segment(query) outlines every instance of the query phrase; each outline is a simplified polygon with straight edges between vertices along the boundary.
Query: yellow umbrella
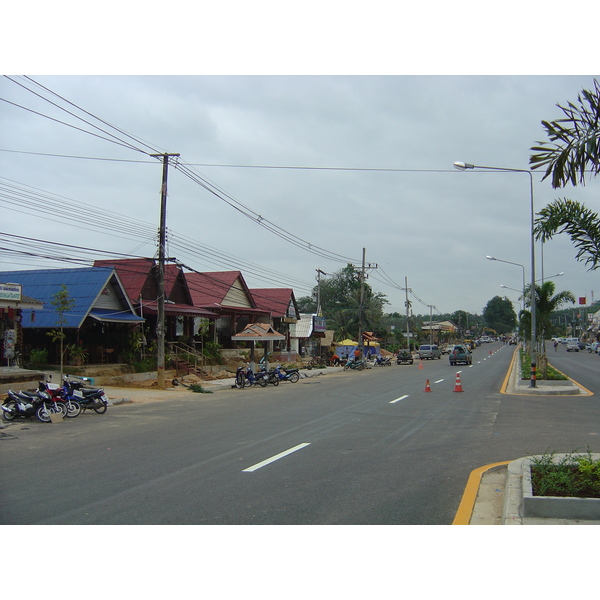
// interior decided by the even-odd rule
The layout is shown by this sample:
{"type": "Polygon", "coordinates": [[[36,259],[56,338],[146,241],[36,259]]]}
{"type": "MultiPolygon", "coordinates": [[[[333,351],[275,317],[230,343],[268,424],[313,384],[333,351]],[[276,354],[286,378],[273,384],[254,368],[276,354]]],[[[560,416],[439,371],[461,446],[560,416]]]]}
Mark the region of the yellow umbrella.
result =
{"type": "Polygon", "coordinates": [[[338,346],[358,346],[358,342],[348,339],[347,339],[338,343],[338,346]]]}

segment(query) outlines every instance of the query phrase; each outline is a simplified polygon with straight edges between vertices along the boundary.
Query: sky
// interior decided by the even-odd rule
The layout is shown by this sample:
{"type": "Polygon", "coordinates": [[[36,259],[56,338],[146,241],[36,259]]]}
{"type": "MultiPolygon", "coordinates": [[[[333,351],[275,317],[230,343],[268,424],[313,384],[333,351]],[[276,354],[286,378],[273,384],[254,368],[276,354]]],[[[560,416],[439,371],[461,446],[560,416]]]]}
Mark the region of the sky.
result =
{"type": "MultiPolygon", "coordinates": [[[[155,255],[159,220],[162,165],[149,154],[174,153],[181,155],[168,171],[167,227],[170,234],[166,254],[199,271],[241,270],[250,288],[292,287],[297,298],[310,294],[319,269],[330,275],[350,262],[360,268],[364,248],[368,269],[368,284],[389,298],[384,311],[405,313],[406,286],[414,314],[436,314],[463,310],[480,314],[493,296],[509,297],[517,311],[523,278],[531,282],[531,210],[528,174],[512,172],[459,171],[452,167],[455,160],[490,167],[527,169],[531,146],[546,137],[540,122],[562,116],[555,104],[575,101],[582,88],[592,87],[594,76],[484,75],[202,75],[192,76],[73,75],[5,76],[0,81],[0,164],[4,233],[102,251],[109,254],[86,254],[84,259],[155,255]],[[508,263],[486,260],[488,254],[508,263]]],[[[591,300],[600,298],[596,275],[577,262],[570,238],[562,234],[536,250],[536,279],[554,277],[557,288],[591,300]]],[[[592,180],[584,187],[554,190],[541,173],[534,173],[534,204],[536,211],[558,197],[569,197],[597,210],[600,182],[592,180]]],[[[4,252],[0,257],[3,269],[63,267],[70,264],[4,252]]],[[[9,247],[32,252],[25,240],[1,237],[9,247]]],[[[64,249],[40,248],[38,254],[66,256],[64,249]]]]}

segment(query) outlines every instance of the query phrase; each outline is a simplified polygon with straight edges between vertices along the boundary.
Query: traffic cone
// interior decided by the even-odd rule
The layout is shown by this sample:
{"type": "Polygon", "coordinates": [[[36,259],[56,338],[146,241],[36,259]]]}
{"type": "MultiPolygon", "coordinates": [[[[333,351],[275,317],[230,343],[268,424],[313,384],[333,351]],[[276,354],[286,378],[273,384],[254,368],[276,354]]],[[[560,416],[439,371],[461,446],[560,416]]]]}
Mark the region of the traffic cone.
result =
{"type": "Polygon", "coordinates": [[[492,351],[490,348],[489,354],[492,355],[492,351]]]}
{"type": "Polygon", "coordinates": [[[431,392],[431,389],[429,380],[427,378],[425,387],[424,392],[431,392]]]}
{"type": "Polygon", "coordinates": [[[460,373],[457,373],[456,376],[454,391],[455,392],[463,392],[462,386],[460,378],[460,373]]]}
{"type": "Polygon", "coordinates": [[[420,359],[419,368],[419,369],[423,369],[422,359],[421,361],[420,359]]]}

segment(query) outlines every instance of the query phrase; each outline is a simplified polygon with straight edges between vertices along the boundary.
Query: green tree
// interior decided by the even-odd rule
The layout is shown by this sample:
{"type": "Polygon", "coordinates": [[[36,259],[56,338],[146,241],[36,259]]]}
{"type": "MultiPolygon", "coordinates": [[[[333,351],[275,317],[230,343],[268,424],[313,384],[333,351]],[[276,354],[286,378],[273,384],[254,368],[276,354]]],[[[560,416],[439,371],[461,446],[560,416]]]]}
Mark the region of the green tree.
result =
{"type": "Polygon", "coordinates": [[[65,350],[64,343],[66,336],[64,332],[64,325],[68,324],[64,315],[74,309],[75,304],[75,300],[71,298],[67,286],[62,283],[60,290],[53,294],[53,298],[50,302],[55,308],[58,318],[57,324],[60,329],[53,329],[46,334],[55,342],[59,341],[60,345],[60,376],[61,382],[63,377],[64,355],[65,350]]]}
{"type": "MultiPolygon", "coordinates": [[[[327,328],[336,330],[335,336],[338,341],[345,338],[356,338],[358,334],[361,310],[360,300],[361,292],[361,282],[360,271],[352,265],[348,265],[339,271],[321,280],[320,287],[320,294],[322,311],[327,321],[327,328]]],[[[369,284],[364,283],[364,299],[362,310],[364,331],[376,331],[382,329],[383,315],[383,306],[388,303],[386,296],[379,292],[374,292],[369,284]]],[[[303,306],[312,307],[307,298],[307,302],[303,302],[303,306]]]]}
{"type": "Polygon", "coordinates": [[[513,330],[516,325],[516,316],[511,301],[505,298],[504,299],[499,296],[496,296],[488,301],[483,311],[483,319],[487,327],[492,329],[499,333],[507,333],[513,330]]]}
{"type": "MultiPolygon", "coordinates": [[[[530,162],[533,170],[542,167],[546,168],[543,180],[551,176],[552,188],[564,187],[570,182],[573,186],[584,185],[588,175],[596,176],[600,171],[600,85],[595,78],[593,90],[582,90],[577,99],[578,105],[569,102],[567,106],[557,105],[565,116],[554,121],[541,121],[550,141],[536,142],[540,145],[531,148],[530,162]]],[[[535,223],[535,231],[536,239],[546,241],[560,233],[567,233],[578,250],[576,259],[589,265],[589,270],[596,270],[600,265],[600,230],[598,226],[598,215],[580,203],[565,198],[556,200],[540,211],[535,223]]]]}

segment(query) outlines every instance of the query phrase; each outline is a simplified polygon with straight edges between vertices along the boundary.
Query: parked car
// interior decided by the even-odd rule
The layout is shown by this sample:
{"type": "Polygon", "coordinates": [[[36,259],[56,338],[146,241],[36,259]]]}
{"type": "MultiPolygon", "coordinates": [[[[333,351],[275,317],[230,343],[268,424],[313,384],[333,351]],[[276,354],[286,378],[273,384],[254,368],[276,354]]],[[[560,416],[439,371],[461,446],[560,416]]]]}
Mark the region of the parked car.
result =
{"type": "Polygon", "coordinates": [[[433,358],[441,359],[441,351],[437,345],[421,345],[418,350],[418,352],[420,359],[435,359],[433,358]]]}
{"type": "Polygon", "coordinates": [[[408,349],[402,349],[398,350],[397,357],[397,364],[413,364],[414,361],[412,351],[408,349]]]}
{"type": "Polygon", "coordinates": [[[465,345],[455,345],[452,351],[449,355],[449,361],[451,366],[461,363],[470,365],[472,362],[472,354],[469,348],[465,345]]]}
{"type": "Polygon", "coordinates": [[[447,344],[441,349],[442,354],[449,354],[452,350],[454,347],[455,346],[451,344],[447,344]]]}
{"type": "Polygon", "coordinates": [[[590,353],[597,353],[600,346],[600,342],[593,342],[591,343],[586,345],[586,350],[590,353]]]}
{"type": "Polygon", "coordinates": [[[579,345],[577,341],[568,341],[566,345],[566,350],[567,352],[572,351],[579,352],[579,345]]]}

